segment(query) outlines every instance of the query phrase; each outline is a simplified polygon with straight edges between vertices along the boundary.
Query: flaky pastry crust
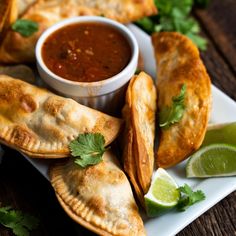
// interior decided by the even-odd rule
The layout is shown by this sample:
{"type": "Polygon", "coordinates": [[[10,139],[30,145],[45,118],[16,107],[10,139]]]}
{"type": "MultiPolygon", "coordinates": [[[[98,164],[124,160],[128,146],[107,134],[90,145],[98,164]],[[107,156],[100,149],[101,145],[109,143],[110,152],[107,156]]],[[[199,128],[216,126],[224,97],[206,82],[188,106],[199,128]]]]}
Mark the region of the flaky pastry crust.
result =
{"type": "Polygon", "coordinates": [[[211,106],[211,82],[204,65],[200,58],[199,52],[197,48],[190,39],[178,33],[166,32],[161,33],[157,33],[152,36],[152,42],[154,47],[157,66],[158,111],[160,111],[163,107],[172,105],[172,97],[179,95],[181,88],[183,84],[187,85],[184,104],[185,108],[184,114],[181,120],[168,128],[164,128],[160,130],[159,146],[156,155],[158,167],[168,168],[175,165],[185,159],[196,150],[199,148],[204,138],[210,114],[211,106]]]}
{"type": "Polygon", "coordinates": [[[32,157],[51,158],[69,157],[68,143],[82,133],[95,132],[103,134],[105,138],[106,144],[111,143],[117,136],[121,127],[122,122],[120,119],[112,117],[103,113],[87,107],[80,104],[71,99],[58,96],[44,89],[32,85],[5,75],[0,75],[0,142],[18,150],[32,157]]]}
{"type": "Polygon", "coordinates": [[[142,220],[139,215],[137,206],[135,202],[129,182],[125,175],[120,168],[114,155],[109,151],[103,155],[103,161],[97,165],[84,168],[79,167],[71,158],[65,163],[54,164],[50,169],[50,179],[56,193],[57,198],[65,211],[73,220],[96,233],[100,235],[109,236],[115,235],[124,236],[144,236],[145,232],[142,220]]]}
{"type": "Polygon", "coordinates": [[[126,121],[126,125],[124,138],[126,139],[123,146],[123,155],[124,169],[128,175],[138,197],[141,203],[143,204],[143,196],[148,191],[151,181],[154,165],[154,148],[155,126],[156,98],[156,89],[153,81],[151,77],[142,71],[139,75],[135,75],[131,80],[128,87],[126,95],[126,103],[123,112],[123,117],[126,121]]]}

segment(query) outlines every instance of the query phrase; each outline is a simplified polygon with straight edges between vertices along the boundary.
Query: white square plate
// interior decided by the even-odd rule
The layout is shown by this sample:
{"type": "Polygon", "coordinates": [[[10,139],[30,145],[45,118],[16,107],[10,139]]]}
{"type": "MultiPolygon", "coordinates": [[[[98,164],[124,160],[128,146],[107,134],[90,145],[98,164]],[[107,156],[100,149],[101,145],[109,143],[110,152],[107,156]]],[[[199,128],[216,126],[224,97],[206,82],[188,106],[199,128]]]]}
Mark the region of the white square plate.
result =
{"type": "MultiPolygon", "coordinates": [[[[185,167],[186,161],[174,167],[167,170],[180,186],[186,183],[194,189],[201,189],[207,195],[205,200],[194,205],[184,212],[170,212],[157,218],[149,219],[144,217],[145,226],[148,236],[154,236],[158,235],[165,236],[171,236],[176,234],[186,226],[226,196],[235,190],[236,190],[236,177],[216,178],[202,179],[204,180],[187,179],[185,176],[185,167]]],[[[214,86],[212,86],[213,102],[212,113],[210,123],[220,123],[236,121],[236,103],[214,86]]],[[[134,25],[127,25],[136,37],[144,60],[145,67],[145,71],[155,78],[156,70],[155,61],[150,37],[144,32],[134,25]]],[[[44,176],[48,179],[48,175],[47,173],[50,160],[39,160],[26,157],[42,174],[44,176]]]]}

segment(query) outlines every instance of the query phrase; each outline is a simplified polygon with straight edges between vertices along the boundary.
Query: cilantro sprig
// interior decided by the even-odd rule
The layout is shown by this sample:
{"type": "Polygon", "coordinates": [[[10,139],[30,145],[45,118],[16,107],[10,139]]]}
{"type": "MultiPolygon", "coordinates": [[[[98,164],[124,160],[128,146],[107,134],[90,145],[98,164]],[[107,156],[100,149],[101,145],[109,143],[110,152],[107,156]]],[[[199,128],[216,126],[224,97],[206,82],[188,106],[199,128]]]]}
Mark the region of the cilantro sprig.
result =
{"type": "Polygon", "coordinates": [[[200,190],[198,190],[194,192],[189,185],[185,184],[184,185],[184,186],[179,187],[179,188],[181,195],[181,196],[178,202],[177,209],[180,211],[184,211],[192,205],[205,199],[205,194],[200,190]]]}
{"type": "Polygon", "coordinates": [[[94,165],[99,163],[102,161],[102,157],[104,153],[107,149],[105,147],[105,139],[103,135],[99,133],[84,133],[86,134],[81,134],[74,140],[70,142],[69,146],[71,153],[72,156],[75,157],[75,163],[84,168],[85,167],[89,165],[94,165]]]}
{"type": "MultiPolygon", "coordinates": [[[[194,0],[159,0],[155,0],[155,3],[158,9],[158,15],[149,17],[146,17],[139,20],[136,23],[147,32],[150,33],[164,31],[173,31],[181,33],[185,35],[191,39],[201,50],[206,50],[207,41],[203,37],[199,36],[200,31],[200,27],[197,21],[192,17],[190,17],[190,13],[194,4],[194,0]]],[[[203,6],[206,0],[195,0],[195,2],[199,5],[203,6]]]]}
{"type": "Polygon", "coordinates": [[[13,30],[19,33],[24,37],[28,37],[32,35],[33,34],[38,31],[39,28],[38,23],[30,20],[24,19],[19,19],[17,20],[13,23],[11,27],[12,29],[13,30]]]}
{"type": "Polygon", "coordinates": [[[29,232],[30,231],[37,228],[39,223],[39,220],[35,217],[28,214],[26,214],[18,210],[14,210],[11,206],[6,206],[8,207],[0,207],[0,224],[1,224],[6,227],[12,229],[13,233],[17,236],[28,236],[30,235],[29,232]]]}
{"type": "Polygon", "coordinates": [[[159,126],[162,128],[167,128],[171,126],[173,124],[180,121],[183,116],[185,108],[184,102],[186,90],[186,85],[184,84],[181,89],[179,95],[172,98],[172,102],[171,106],[167,106],[162,108],[159,113],[159,126]]]}

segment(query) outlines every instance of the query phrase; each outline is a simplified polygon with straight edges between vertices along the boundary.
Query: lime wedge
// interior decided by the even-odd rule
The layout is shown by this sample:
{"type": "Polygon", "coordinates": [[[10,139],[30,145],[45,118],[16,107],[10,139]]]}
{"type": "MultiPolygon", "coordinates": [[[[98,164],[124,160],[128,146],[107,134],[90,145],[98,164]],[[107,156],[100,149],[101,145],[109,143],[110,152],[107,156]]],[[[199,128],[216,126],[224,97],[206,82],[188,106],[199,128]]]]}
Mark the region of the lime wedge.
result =
{"type": "Polygon", "coordinates": [[[154,173],[152,180],[151,185],[148,192],[144,197],[145,201],[145,205],[147,214],[150,217],[154,217],[160,215],[176,206],[180,197],[180,193],[178,189],[178,186],[174,180],[164,169],[160,168],[154,173]]]}
{"type": "Polygon", "coordinates": [[[212,144],[201,148],[191,156],[187,163],[186,169],[186,173],[187,177],[204,177],[225,176],[229,176],[236,175],[236,146],[225,144],[212,144]]]}
{"type": "Polygon", "coordinates": [[[236,145],[236,122],[232,122],[234,123],[218,124],[209,126],[209,127],[206,133],[202,146],[206,146],[210,144],[217,143],[224,143],[229,144],[236,145]]]}

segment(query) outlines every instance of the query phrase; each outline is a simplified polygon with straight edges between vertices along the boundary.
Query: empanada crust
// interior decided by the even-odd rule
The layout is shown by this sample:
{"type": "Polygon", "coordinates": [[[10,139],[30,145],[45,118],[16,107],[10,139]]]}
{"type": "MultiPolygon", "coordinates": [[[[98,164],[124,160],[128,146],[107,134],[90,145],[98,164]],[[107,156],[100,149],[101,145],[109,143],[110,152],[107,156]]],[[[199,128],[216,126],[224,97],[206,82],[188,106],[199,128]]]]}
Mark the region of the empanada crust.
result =
{"type": "Polygon", "coordinates": [[[39,37],[43,31],[52,25],[64,19],[77,16],[90,15],[104,16],[118,21],[123,23],[127,23],[141,18],[147,16],[158,13],[153,0],[109,0],[103,1],[97,0],[93,1],[89,0],[39,0],[23,14],[22,18],[38,22],[39,26],[39,30],[30,37],[22,37],[20,34],[9,29],[0,47],[0,62],[9,63],[15,63],[30,62],[34,61],[34,48],[39,37]]]}
{"type": "Polygon", "coordinates": [[[0,41],[0,45],[5,35],[5,32],[10,26],[17,18],[17,13],[16,0],[1,0],[0,3],[0,36],[1,34],[0,41]]]}
{"type": "Polygon", "coordinates": [[[113,235],[132,236],[138,236],[145,235],[145,232],[142,220],[138,213],[138,209],[134,199],[130,185],[125,175],[119,167],[114,155],[109,151],[104,154],[102,162],[94,166],[83,168],[74,163],[73,159],[69,159],[65,164],[65,162],[54,165],[50,168],[50,178],[58,199],[60,203],[69,216],[78,223],[100,235],[104,235],[109,236],[113,235]]]}
{"type": "Polygon", "coordinates": [[[137,197],[142,206],[144,207],[144,193],[142,188],[138,180],[137,167],[136,159],[134,157],[134,147],[135,149],[134,142],[134,133],[130,118],[131,112],[129,108],[128,109],[128,104],[126,104],[122,111],[123,115],[126,121],[126,126],[122,136],[121,134],[122,141],[123,157],[123,162],[124,170],[127,174],[136,194],[137,197]]]}
{"type": "Polygon", "coordinates": [[[165,106],[170,106],[172,103],[172,97],[178,95],[183,84],[186,84],[187,88],[184,102],[185,106],[185,111],[181,120],[168,128],[160,131],[159,145],[156,156],[157,160],[157,165],[160,167],[167,168],[175,165],[188,157],[192,153],[199,148],[204,138],[209,118],[211,107],[211,82],[204,65],[200,58],[199,52],[197,48],[190,39],[178,33],[165,32],[161,33],[157,33],[152,36],[152,42],[154,47],[157,66],[158,109],[159,111],[165,106]]]}
{"type": "Polygon", "coordinates": [[[125,138],[126,140],[123,146],[123,154],[124,168],[130,179],[141,203],[143,204],[143,195],[148,192],[154,167],[154,148],[155,126],[156,98],[156,89],[153,81],[151,77],[142,71],[140,74],[133,77],[130,82],[126,95],[126,103],[123,112],[123,117],[126,122],[125,138]]]}
{"type": "Polygon", "coordinates": [[[32,85],[5,75],[0,75],[0,142],[23,152],[32,157],[53,158],[67,157],[69,154],[68,144],[81,133],[98,132],[104,135],[106,144],[111,143],[117,136],[121,127],[122,121],[118,119],[87,107],[80,104],[71,99],[58,96],[44,89],[32,85]]]}
{"type": "Polygon", "coordinates": [[[156,100],[157,95],[156,88],[152,79],[147,73],[141,72],[137,77],[133,83],[132,88],[132,119],[131,117],[134,130],[134,151],[136,158],[139,181],[144,193],[148,193],[147,192],[150,186],[151,179],[154,167],[154,148],[155,126],[156,100]]]}

